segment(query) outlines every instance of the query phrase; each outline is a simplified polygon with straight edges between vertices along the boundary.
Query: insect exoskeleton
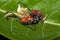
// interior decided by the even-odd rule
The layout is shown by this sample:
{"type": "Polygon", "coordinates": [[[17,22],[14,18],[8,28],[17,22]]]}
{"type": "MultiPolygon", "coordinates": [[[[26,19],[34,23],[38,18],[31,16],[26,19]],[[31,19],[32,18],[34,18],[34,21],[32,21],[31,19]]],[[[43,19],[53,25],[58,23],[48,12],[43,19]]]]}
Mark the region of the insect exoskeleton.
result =
{"type": "Polygon", "coordinates": [[[45,16],[38,10],[32,10],[30,14],[34,19],[37,19],[33,21],[36,21],[32,23],[36,23],[36,24],[40,22],[38,21],[44,21],[45,19],[44,20],[45,16]]]}
{"type": "Polygon", "coordinates": [[[30,15],[34,17],[35,16],[39,17],[39,19],[43,19],[45,16],[38,10],[32,10],[30,15]]]}
{"type": "MultiPolygon", "coordinates": [[[[47,14],[46,17],[38,10],[30,10],[26,5],[22,3],[25,7],[26,8],[21,7],[20,4],[18,4],[17,13],[13,12],[6,12],[8,13],[4,16],[8,19],[11,18],[17,18],[20,23],[21,21],[21,24],[26,25],[38,24],[40,22],[44,22],[45,19],[46,21],[47,14]],[[30,14],[29,15],[29,13],[30,13],[30,14]]],[[[31,26],[30,25],[30,27],[31,27],[31,26]]]]}
{"type": "Polygon", "coordinates": [[[27,17],[23,17],[21,20],[21,23],[27,25],[28,25],[32,24],[33,20],[34,19],[30,16],[25,16],[27,17]]]}

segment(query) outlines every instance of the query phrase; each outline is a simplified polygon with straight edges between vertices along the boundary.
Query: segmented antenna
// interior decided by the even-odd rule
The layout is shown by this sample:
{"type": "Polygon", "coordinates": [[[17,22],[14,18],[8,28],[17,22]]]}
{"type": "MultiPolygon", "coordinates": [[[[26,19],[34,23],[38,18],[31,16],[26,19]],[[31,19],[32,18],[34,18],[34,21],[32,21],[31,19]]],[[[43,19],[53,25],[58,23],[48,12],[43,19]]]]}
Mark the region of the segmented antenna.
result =
{"type": "Polygon", "coordinates": [[[29,11],[32,11],[29,9],[30,8],[26,6],[23,2],[19,1],[18,4],[20,3],[24,5],[26,7],[27,7],[29,11]]]}

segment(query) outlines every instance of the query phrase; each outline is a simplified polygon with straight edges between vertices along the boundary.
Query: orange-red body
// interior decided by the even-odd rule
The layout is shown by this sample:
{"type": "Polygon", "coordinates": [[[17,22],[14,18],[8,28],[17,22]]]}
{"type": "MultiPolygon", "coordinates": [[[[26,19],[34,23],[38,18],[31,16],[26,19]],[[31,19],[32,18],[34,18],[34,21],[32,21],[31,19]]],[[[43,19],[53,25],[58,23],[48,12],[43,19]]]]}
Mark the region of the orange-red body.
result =
{"type": "Polygon", "coordinates": [[[26,16],[28,17],[24,17],[21,19],[21,23],[24,24],[30,24],[33,20],[34,19],[30,16],[26,16]]]}
{"type": "Polygon", "coordinates": [[[43,20],[44,16],[40,11],[36,10],[32,10],[29,16],[26,16],[21,19],[21,23],[24,24],[39,24],[37,23],[41,20],[43,20]]]}

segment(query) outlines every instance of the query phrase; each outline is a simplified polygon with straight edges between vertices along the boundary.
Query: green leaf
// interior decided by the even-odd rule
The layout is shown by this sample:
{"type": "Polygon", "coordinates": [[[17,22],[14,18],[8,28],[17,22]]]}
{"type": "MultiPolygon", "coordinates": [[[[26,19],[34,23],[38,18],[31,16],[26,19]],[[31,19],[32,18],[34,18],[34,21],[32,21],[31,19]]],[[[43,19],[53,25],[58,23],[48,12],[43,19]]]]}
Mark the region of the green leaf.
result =
{"type": "Polygon", "coordinates": [[[7,21],[4,17],[6,11],[10,11],[17,12],[18,1],[20,1],[18,0],[0,0],[0,34],[4,35],[6,37],[11,39],[12,40],[53,40],[55,38],[60,36],[60,0],[20,0],[21,1],[25,3],[31,10],[35,10],[33,9],[41,11],[45,16],[47,14],[48,17],[47,18],[44,22],[44,24],[40,24],[40,23],[36,25],[36,30],[33,30],[29,28],[24,25],[21,24],[14,19],[11,19],[7,21]]]}

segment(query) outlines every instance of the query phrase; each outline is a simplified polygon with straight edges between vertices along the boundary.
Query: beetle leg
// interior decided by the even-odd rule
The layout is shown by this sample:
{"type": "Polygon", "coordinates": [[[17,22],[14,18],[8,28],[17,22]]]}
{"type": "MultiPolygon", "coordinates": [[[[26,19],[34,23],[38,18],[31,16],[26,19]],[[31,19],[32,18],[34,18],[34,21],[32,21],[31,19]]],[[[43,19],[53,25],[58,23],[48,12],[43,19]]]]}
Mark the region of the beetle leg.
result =
{"type": "Polygon", "coordinates": [[[31,25],[27,25],[29,28],[35,30],[37,28],[35,26],[31,25]]]}
{"type": "Polygon", "coordinates": [[[12,18],[12,12],[7,12],[7,13],[4,17],[8,20],[11,16],[12,18]]]}
{"type": "Polygon", "coordinates": [[[44,20],[42,18],[39,22],[40,25],[40,23],[43,24],[44,22],[44,20]]]}
{"type": "Polygon", "coordinates": [[[44,19],[43,17],[43,20],[44,22],[47,18],[47,13],[44,19]]]}
{"type": "Polygon", "coordinates": [[[44,22],[47,18],[47,13],[45,17],[46,18],[41,19],[39,23],[45,24],[44,23],[44,22]]]}
{"type": "Polygon", "coordinates": [[[16,18],[16,21],[20,23],[20,19],[18,18],[16,18]]]}
{"type": "Polygon", "coordinates": [[[24,16],[17,14],[19,13],[11,12],[5,12],[7,13],[4,17],[8,20],[10,18],[19,18],[19,19],[23,17],[24,16]]]}

